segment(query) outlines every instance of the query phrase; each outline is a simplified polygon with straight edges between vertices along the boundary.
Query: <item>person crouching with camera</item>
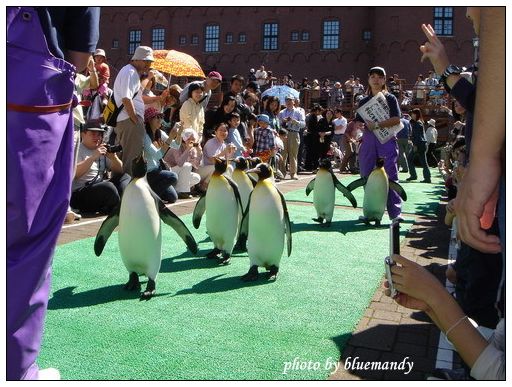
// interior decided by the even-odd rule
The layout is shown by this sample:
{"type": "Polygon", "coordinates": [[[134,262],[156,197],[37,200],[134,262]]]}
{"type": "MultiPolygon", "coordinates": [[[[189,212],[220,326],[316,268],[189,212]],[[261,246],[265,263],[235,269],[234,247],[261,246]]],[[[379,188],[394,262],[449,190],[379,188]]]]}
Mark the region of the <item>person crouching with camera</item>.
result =
{"type": "Polygon", "coordinates": [[[163,115],[156,108],[150,107],[145,110],[144,119],[146,132],[144,138],[144,152],[147,162],[147,180],[151,188],[161,199],[165,203],[173,203],[178,199],[178,195],[175,189],[178,179],[178,175],[172,171],[163,159],[171,146],[177,148],[180,146],[181,138],[181,131],[175,134],[177,141],[169,138],[161,129],[163,115]]]}
{"type": "Polygon", "coordinates": [[[106,145],[103,141],[104,130],[96,123],[87,123],[83,128],[81,135],[81,142],[78,150],[76,170],[72,185],[71,207],[83,213],[94,213],[109,214],[119,203],[124,190],[132,178],[123,171],[123,164],[116,154],[120,149],[106,145]],[[108,172],[113,174],[108,180],[108,172]]]}

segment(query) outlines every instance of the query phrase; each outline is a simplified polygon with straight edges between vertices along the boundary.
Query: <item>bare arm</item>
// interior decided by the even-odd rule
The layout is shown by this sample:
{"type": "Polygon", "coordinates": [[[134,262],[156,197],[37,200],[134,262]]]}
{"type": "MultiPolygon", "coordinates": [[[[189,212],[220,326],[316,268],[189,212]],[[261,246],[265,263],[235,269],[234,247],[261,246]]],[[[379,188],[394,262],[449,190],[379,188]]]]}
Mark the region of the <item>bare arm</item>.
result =
{"type": "Polygon", "coordinates": [[[480,40],[480,57],[473,134],[470,153],[470,163],[454,204],[459,221],[460,237],[468,244],[481,251],[495,253],[501,251],[501,246],[498,237],[486,234],[482,227],[487,228],[492,221],[495,206],[498,196],[497,190],[502,171],[501,162],[501,152],[505,142],[505,12],[503,7],[484,7],[481,11],[480,40]]]}

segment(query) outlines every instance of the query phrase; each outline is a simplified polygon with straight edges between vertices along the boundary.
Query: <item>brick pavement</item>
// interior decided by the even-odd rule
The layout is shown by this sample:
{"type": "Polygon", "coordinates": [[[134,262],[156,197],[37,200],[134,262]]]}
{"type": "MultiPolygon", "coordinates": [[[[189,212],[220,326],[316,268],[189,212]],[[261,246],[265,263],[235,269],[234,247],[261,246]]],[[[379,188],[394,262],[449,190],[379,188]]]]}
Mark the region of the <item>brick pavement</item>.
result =
{"type": "MultiPolygon", "coordinates": [[[[426,321],[422,316],[398,305],[389,298],[382,294],[382,288],[378,288],[347,344],[339,361],[344,365],[346,360],[353,360],[357,356],[359,361],[401,362],[405,358],[414,362],[412,371],[406,374],[402,371],[345,370],[343,366],[330,376],[330,380],[424,380],[435,367],[439,334],[439,330],[431,323],[426,321]]],[[[401,243],[401,254],[428,268],[444,282],[444,268],[448,252],[449,230],[443,223],[445,206],[440,204],[437,217],[417,216],[414,224],[401,243]]],[[[71,225],[64,226],[58,240],[58,245],[76,240],[94,236],[99,228],[104,217],[85,218],[71,225]]],[[[284,180],[277,185],[283,193],[305,187],[313,176],[309,175],[300,175],[300,181],[284,180]]],[[[178,216],[193,212],[196,200],[181,200],[170,206],[178,216]]]]}

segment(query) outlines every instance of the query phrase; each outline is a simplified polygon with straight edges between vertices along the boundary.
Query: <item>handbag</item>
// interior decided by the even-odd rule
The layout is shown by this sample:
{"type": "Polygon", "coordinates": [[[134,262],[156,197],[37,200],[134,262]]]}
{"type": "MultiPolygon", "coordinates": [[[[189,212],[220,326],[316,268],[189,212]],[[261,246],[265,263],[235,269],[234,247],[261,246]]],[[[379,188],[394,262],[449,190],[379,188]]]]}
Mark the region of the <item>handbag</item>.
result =
{"type": "MultiPolygon", "coordinates": [[[[110,96],[102,114],[103,120],[106,125],[113,127],[115,127],[117,123],[117,118],[121,111],[124,107],[124,105],[117,106],[115,100],[113,92],[111,96],[110,96]]],[[[137,91],[132,98],[134,98],[138,93],[137,91]]]]}
{"type": "Polygon", "coordinates": [[[162,158],[159,160],[160,170],[164,170],[171,171],[171,168],[167,162],[162,158]]]}

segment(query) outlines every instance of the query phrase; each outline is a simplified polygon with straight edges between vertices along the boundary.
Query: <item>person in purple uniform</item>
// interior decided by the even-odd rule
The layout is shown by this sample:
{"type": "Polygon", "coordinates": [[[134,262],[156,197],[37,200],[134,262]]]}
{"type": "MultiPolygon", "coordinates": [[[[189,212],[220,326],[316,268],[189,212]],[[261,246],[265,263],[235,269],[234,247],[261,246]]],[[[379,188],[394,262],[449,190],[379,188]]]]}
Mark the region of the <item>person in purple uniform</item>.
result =
{"type": "MultiPolygon", "coordinates": [[[[368,82],[370,91],[369,95],[360,101],[359,106],[363,106],[367,102],[374,96],[380,92],[384,94],[389,110],[389,118],[377,123],[366,123],[359,152],[360,175],[363,177],[368,177],[376,165],[377,158],[384,158],[385,162],[384,167],[390,181],[398,182],[398,169],[397,165],[398,153],[398,146],[396,136],[392,138],[382,145],[373,131],[382,128],[391,127],[400,124],[401,111],[397,100],[395,96],[387,91],[386,84],[386,73],[384,68],[380,67],[372,67],[369,72],[368,82]]],[[[399,195],[393,190],[389,190],[387,202],[387,209],[390,219],[394,221],[403,221],[401,214],[401,200],[399,195]]],[[[361,116],[357,113],[356,120],[364,122],[361,116]]]]}
{"type": "Polygon", "coordinates": [[[83,70],[96,46],[99,35],[99,7],[7,7],[7,244],[7,371],[6,376],[8,380],[32,379],[59,379],[60,375],[56,369],[39,370],[36,362],[40,349],[51,279],[53,251],[69,204],[73,167],[73,93],[75,72],[83,70]]]}

